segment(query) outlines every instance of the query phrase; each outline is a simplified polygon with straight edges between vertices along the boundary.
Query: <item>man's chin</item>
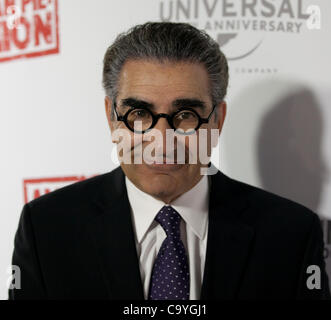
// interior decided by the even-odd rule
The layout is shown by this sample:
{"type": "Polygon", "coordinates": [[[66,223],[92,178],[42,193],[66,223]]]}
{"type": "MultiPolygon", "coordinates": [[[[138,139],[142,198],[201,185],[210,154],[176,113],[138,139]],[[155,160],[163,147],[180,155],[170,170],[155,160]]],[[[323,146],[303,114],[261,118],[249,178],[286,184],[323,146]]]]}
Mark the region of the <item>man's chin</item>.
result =
{"type": "Polygon", "coordinates": [[[157,199],[161,200],[167,203],[169,199],[173,198],[176,193],[176,184],[170,176],[171,175],[159,174],[161,175],[156,175],[152,178],[145,182],[141,184],[141,187],[144,192],[152,196],[157,199]]]}

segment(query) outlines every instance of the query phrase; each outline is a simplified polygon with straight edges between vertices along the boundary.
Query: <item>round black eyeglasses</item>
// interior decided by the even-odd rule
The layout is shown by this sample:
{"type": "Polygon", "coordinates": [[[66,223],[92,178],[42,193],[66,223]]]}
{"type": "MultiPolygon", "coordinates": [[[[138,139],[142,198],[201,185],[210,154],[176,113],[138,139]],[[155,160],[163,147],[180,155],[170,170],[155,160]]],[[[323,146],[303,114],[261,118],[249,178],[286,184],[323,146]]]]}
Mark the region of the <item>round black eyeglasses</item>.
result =
{"type": "Polygon", "coordinates": [[[166,118],[168,122],[170,127],[180,134],[187,135],[193,134],[199,129],[202,124],[209,122],[211,116],[215,109],[216,105],[214,105],[212,110],[207,118],[202,118],[194,109],[187,107],[178,110],[170,115],[163,113],[153,114],[148,108],[144,107],[132,107],[123,115],[118,115],[116,109],[116,105],[114,102],[114,108],[116,115],[118,121],[124,122],[127,128],[133,132],[141,134],[145,133],[152,129],[156,124],[159,118],[166,118]],[[138,128],[142,130],[136,130],[135,128],[138,128]]]}

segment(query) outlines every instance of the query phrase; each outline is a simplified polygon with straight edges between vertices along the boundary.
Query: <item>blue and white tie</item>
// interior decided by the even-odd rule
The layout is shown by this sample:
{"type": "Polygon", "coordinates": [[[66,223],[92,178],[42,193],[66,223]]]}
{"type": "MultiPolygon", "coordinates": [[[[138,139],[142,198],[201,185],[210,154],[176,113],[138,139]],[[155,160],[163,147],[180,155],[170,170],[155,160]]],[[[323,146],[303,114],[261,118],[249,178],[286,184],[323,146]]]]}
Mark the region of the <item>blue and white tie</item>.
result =
{"type": "Polygon", "coordinates": [[[165,231],[167,236],[162,244],[154,264],[150,283],[148,299],[152,300],[188,300],[189,298],[190,280],[188,259],[184,245],[180,237],[180,227],[181,217],[177,211],[170,206],[164,206],[158,213],[155,219],[163,228],[165,231]]]}

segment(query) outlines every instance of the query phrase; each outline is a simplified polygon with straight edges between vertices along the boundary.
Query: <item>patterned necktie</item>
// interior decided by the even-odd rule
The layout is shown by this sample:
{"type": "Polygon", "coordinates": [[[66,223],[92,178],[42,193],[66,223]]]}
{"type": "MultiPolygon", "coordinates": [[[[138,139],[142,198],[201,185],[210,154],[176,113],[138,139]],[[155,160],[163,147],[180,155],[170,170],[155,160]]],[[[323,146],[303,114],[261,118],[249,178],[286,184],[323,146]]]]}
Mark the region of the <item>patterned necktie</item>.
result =
{"type": "Polygon", "coordinates": [[[150,300],[189,300],[189,289],[190,285],[189,280],[189,271],[188,258],[182,241],[180,237],[180,225],[181,217],[177,211],[170,206],[164,206],[157,215],[155,219],[163,228],[165,231],[167,236],[162,244],[154,264],[150,284],[148,296],[150,300]]]}

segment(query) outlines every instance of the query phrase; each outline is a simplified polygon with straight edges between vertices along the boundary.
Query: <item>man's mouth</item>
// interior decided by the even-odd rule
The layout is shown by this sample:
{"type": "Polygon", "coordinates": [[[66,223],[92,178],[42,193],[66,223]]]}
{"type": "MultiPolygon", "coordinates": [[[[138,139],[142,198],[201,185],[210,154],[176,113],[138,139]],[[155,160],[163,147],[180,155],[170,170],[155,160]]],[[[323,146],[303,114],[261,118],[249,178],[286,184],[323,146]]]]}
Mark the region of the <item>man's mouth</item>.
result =
{"type": "Polygon", "coordinates": [[[154,163],[150,164],[146,164],[147,167],[152,170],[161,171],[175,171],[180,169],[184,167],[185,165],[186,164],[182,164],[172,163],[173,164],[165,163],[154,163]]]}
{"type": "Polygon", "coordinates": [[[181,159],[177,159],[176,156],[169,156],[159,155],[161,156],[151,157],[145,157],[143,158],[143,162],[149,165],[158,165],[156,164],[165,165],[184,164],[185,164],[185,158],[181,159]]]}
{"type": "Polygon", "coordinates": [[[143,163],[149,168],[153,170],[164,171],[172,171],[177,170],[181,168],[185,165],[185,161],[177,161],[174,157],[170,157],[162,156],[162,155],[158,157],[145,158],[143,159],[143,163]]]}

